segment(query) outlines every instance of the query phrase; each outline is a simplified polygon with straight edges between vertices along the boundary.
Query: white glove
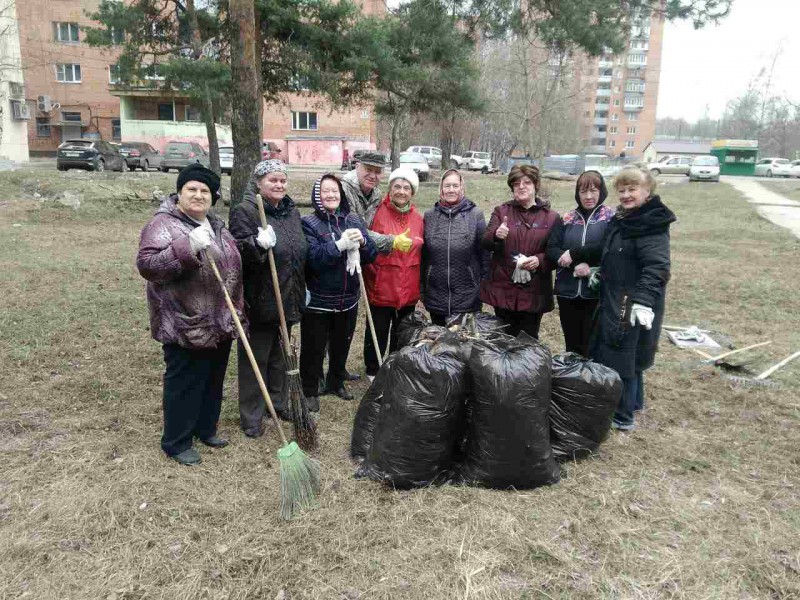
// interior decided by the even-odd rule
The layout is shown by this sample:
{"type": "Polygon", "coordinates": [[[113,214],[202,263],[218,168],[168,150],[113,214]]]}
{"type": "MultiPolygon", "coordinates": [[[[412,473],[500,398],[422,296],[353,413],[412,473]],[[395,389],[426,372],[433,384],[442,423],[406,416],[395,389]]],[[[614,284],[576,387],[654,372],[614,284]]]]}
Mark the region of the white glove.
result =
{"type": "Polygon", "coordinates": [[[268,250],[272,248],[276,245],[277,241],[275,232],[271,225],[268,224],[265,230],[258,226],[258,232],[256,240],[259,246],[261,246],[264,250],[268,250]]]}
{"type": "Polygon", "coordinates": [[[198,226],[189,233],[190,245],[192,253],[195,254],[209,247],[213,241],[213,237],[211,232],[206,227],[198,226]]]}
{"type": "Polygon", "coordinates": [[[346,237],[355,242],[360,246],[365,241],[363,236],[360,230],[356,228],[351,228],[343,231],[343,237],[346,237]]]}
{"type": "Polygon", "coordinates": [[[334,243],[339,251],[342,252],[353,249],[358,249],[359,243],[350,239],[344,233],[341,238],[334,243]]]}
{"type": "Polygon", "coordinates": [[[358,249],[348,249],[347,252],[346,269],[349,274],[352,275],[356,272],[362,272],[361,268],[360,257],[358,249]]]}
{"type": "Polygon", "coordinates": [[[637,321],[645,330],[651,330],[654,318],[654,313],[652,309],[648,307],[635,303],[632,306],[630,320],[631,326],[635,326],[637,321]]]}
{"type": "Polygon", "coordinates": [[[512,282],[520,284],[525,284],[531,281],[531,272],[528,270],[523,268],[522,264],[530,258],[520,253],[515,259],[516,266],[512,276],[512,282]]]}

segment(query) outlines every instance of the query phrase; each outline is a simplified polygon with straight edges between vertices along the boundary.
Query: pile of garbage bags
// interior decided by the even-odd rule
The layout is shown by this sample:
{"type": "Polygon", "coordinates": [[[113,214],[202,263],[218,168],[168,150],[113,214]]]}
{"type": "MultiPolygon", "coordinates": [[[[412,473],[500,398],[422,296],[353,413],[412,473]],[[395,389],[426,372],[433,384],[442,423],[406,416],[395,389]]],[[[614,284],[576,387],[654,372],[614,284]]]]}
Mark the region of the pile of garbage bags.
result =
{"type": "Polygon", "coordinates": [[[553,357],[546,346],[523,333],[516,338],[503,334],[494,317],[471,319],[446,328],[431,326],[420,313],[407,316],[401,329],[401,348],[387,359],[358,406],[351,441],[351,456],[361,464],[356,474],[402,489],[449,482],[500,489],[528,489],[559,482],[560,476],[558,461],[582,459],[594,453],[609,434],[612,416],[621,394],[621,382],[615,371],[571,353],[553,357]]]}

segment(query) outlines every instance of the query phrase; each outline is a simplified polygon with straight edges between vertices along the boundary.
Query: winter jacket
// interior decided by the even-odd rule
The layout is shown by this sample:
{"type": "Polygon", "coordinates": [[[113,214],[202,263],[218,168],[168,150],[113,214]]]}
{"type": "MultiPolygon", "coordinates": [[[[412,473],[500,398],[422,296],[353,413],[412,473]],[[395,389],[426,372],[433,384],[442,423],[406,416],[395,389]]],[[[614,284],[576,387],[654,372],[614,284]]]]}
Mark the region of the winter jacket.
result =
{"type": "MultiPolygon", "coordinates": [[[[341,178],[342,188],[352,210],[367,224],[371,223],[381,202],[380,188],[376,185],[368,195],[364,193],[358,180],[356,169],[350,171],[341,178]]],[[[383,234],[370,230],[369,233],[379,252],[383,254],[387,254],[393,250],[394,235],[383,234]]]]}
{"type": "Polygon", "coordinates": [[[306,264],[306,283],[311,296],[307,308],[320,311],[345,311],[356,305],[359,299],[360,289],[358,274],[349,275],[346,270],[346,252],[340,252],[335,245],[347,228],[358,228],[367,242],[358,250],[362,266],[373,262],[378,254],[374,243],[368,236],[365,225],[359,216],[350,212],[349,203],[344,193],[338,210],[332,214],[327,212],[322,205],[319,190],[320,180],[317,180],[312,191],[312,201],[315,214],[302,217],[302,226],[308,245],[306,264]]]}
{"type": "MultiPolygon", "coordinates": [[[[255,329],[272,326],[279,322],[276,297],[271,275],[267,251],[257,244],[256,239],[261,223],[254,194],[252,199],[247,197],[234,207],[230,215],[230,229],[240,251],[243,265],[244,293],[250,325],[255,329]]],[[[263,202],[268,224],[274,228],[277,242],[273,251],[285,315],[288,323],[298,322],[305,304],[305,266],[307,243],[302,228],[300,215],[291,198],[287,194],[275,207],[268,201],[263,202]]]]}
{"type": "Polygon", "coordinates": [[[535,204],[527,210],[513,200],[505,203],[495,208],[482,240],[483,246],[492,252],[490,274],[481,287],[481,300],[495,307],[515,311],[542,313],[552,311],[554,307],[551,272],[554,265],[546,256],[547,241],[559,217],[549,204],[537,198],[535,204]],[[540,266],[531,273],[531,280],[525,284],[513,283],[512,278],[516,265],[514,259],[519,253],[528,257],[537,256],[540,266]],[[496,232],[506,216],[509,233],[505,240],[500,240],[495,237],[496,232]]]}
{"type": "Polygon", "coordinates": [[[480,283],[487,269],[487,255],[482,249],[480,241],[486,226],[483,214],[471,200],[463,198],[451,209],[439,202],[424,214],[424,235],[422,293],[423,303],[429,312],[446,316],[463,313],[480,311],[482,305],[479,296],[480,283]]]}
{"type": "Polygon", "coordinates": [[[155,215],[142,230],[136,262],[138,271],[147,281],[146,292],[150,316],[150,325],[153,338],[164,344],[175,344],[192,349],[212,349],[222,342],[238,337],[237,329],[227,306],[224,295],[205,254],[213,251],[217,266],[243,325],[247,325],[244,312],[241,260],[235,241],[220,218],[210,212],[207,217],[215,233],[215,241],[206,251],[195,254],[191,252],[189,233],[195,228],[201,226],[177,209],[177,193],[163,200],[155,215]]]}
{"type": "Polygon", "coordinates": [[[568,212],[557,222],[549,238],[547,248],[547,256],[556,267],[555,296],[570,299],[580,298],[585,299],[598,299],[598,292],[589,288],[587,278],[577,278],[573,276],[574,267],[584,262],[591,267],[599,267],[607,225],[615,214],[613,210],[603,204],[607,196],[607,190],[604,181],[601,177],[601,186],[598,203],[592,211],[587,211],[581,207],[579,191],[576,185],[575,198],[578,208],[568,212]],[[565,268],[557,267],[558,259],[568,250],[572,259],[572,266],[565,268]]]}
{"type": "Polygon", "coordinates": [[[420,299],[420,280],[424,225],[423,217],[412,204],[407,212],[400,212],[387,195],[376,212],[373,220],[369,227],[371,231],[396,235],[410,229],[409,236],[413,241],[411,249],[408,253],[393,251],[388,254],[379,254],[375,262],[364,269],[364,277],[370,304],[398,309],[414,304],[420,299]]]}
{"type": "Polygon", "coordinates": [[[622,218],[615,216],[610,223],[602,254],[600,300],[589,354],[594,360],[616,370],[623,379],[633,378],[635,373],[649,368],[653,363],[664,314],[666,287],[670,277],[670,248],[669,225],[676,220],[674,214],[663,204],[658,196],[654,196],[642,206],[622,218]],[[638,324],[630,326],[631,305],[635,303],[650,307],[655,314],[652,330],[645,330],[638,324]]]}

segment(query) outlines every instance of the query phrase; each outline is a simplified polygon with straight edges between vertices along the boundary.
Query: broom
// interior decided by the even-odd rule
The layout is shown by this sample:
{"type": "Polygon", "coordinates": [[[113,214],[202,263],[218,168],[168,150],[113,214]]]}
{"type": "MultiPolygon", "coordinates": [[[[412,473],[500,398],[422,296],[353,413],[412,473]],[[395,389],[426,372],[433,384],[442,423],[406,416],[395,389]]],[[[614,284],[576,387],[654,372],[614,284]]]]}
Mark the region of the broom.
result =
{"type": "Polygon", "coordinates": [[[295,442],[288,442],[276,413],[252,350],[232,301],[214,260],[210,252],[205,252],[214,274],[222,288],[226,302],[258,382],[268,409],[281,439],[282,446],[277,452],[280,468],[280,517],[289,521],[297,511],[315,506],[320,487],[320,475],[318,463],[306,455],[295,442]]]}
{"type": "MultiPolygon", "coordinates": [[[[273,250],[269,248],[268,253],[269,266],[279,315],[281,336],[284,346],[284,353],[287,369],[290,405],[292,415],[294,435],[299,446],[306,451],[315,452],[319,450],[319,442],[317,428],[309,413],[306,399],[303,393],[299,373],[297,355],[291,343],[284,310],[273,250]]],[[[256,193],[256,200],[262,228],[266,229],[268,225],[261,195],[256,193]]]]}

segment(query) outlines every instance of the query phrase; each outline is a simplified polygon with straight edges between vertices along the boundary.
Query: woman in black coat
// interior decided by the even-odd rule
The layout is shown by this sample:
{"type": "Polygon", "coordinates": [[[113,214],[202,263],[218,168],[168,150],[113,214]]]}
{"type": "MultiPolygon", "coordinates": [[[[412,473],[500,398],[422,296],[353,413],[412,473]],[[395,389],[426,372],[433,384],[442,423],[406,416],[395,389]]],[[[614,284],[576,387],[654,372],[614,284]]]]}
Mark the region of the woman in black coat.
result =
{"type": "Polygon", "coordinates": [[[600,265],[601,282],[599,307],[590,352],[592,359],[616,370],[623,380],[623,393],[613,421],[613,428],[630,431],[634,426],[634,411],[642,409],[644,393],[642,372],[653,365],[664,314],[666,287],[670,277],[670,247],[669,226],[677,219],[655,194],[656,182],[649,170],[628,166],[614,178],[614,187],[619,197],[620,204],[614,217],[609,224],[600,265]]]}
{"type": "MultiPolygon", "coordinates": [[[[249,337],[253,351],[277,413],[283,420],[292,420],[288,394],[287,368],[281,343],[278,308],[268,260],[268,251],[271,247],[275,260],[284,311],[290,335],[293,324],[299,322],[305,303],[305,267],[307,244],[302,228],[300,215],[293,201],[286,193],[287,176],[285,164],[279,160],[266,160],[257,164],[242,201],[231,210],[231,234],[236,238],[243,262],[244,292],[250,325],[249,337]],[[262,230],[255,194],[261,194],[268,225],[262,230]]],[[[263,432],[262,420],[266,415],[266,406],[254,372],[240,342],[238,352],[238,372],[240,425],[247,437],[259,437],[263,432]]]]}

